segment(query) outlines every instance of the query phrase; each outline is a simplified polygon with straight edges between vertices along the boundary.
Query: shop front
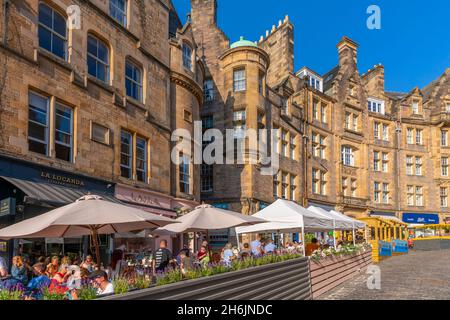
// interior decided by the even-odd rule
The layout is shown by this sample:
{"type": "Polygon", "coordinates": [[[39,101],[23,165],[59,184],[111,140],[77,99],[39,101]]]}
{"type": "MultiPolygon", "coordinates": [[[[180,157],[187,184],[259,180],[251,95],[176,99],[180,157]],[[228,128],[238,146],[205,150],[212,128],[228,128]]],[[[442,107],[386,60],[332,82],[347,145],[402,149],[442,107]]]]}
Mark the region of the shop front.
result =
{"type": "MultiPolygon", "coordinates": [[[[178,215],[184,211],[189,211],[195,208],[199,204],[196,202],[192,202],[174,198],[168,195],[152,191],[146,189],[120,184],[115,185],[115,197],[122,202],[145,211],[155,214],[165,216],[171,218],[176,219],[178,215]]],[[[154,250],[159,246],[159,241],[163,240],[167,240],[168,246],[174,252],[180,251],[183,243],[187,243],[187,239],[182,239],[180,235],[160,235],[153,237],[148,231],[144,231],[137,234],[118,234],[114,235],[114,248],[120,247],[125,248],[127,258],[133,259],[133,257],[139,255],[145,251],[154,250]]]]}
{"type": "MultiPolygon", "coordinates": [[[[43,214],[55,208],[69,204],[86,194],[96,194],[110,201],[117,201],[114,197],[114,185],[110,182],[101,180],[83,175],[78,175],[72,172],[68,172],[5,156],[0,156],[0,228],[43,214]]],[[[20,239],[0,242],[0,254],[10,261],[13,255],[19,252],[32,256],[39,255],[47,255],[69,253],[78,254],[89,251],[89,237],[69,239],[20,239]]],[[[107,257],[110,243],[107,235],[100,238],[102,245],[102,254],[107,257]]]]}

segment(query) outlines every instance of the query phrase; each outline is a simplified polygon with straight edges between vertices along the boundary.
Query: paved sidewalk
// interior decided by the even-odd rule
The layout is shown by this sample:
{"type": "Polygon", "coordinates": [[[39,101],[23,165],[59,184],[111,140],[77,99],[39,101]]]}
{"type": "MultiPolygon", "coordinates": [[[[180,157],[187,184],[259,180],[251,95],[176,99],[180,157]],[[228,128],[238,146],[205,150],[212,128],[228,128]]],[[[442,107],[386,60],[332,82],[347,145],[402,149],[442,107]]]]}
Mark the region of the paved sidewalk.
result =
{"type": "Polygon", "coordinates": [[[443,250],[439,251],[412,251],[406,255],[392,257],[377,264],[381,270],[381,290],[369,290],[366,283],[367,279],[370,275],[364,273],[348,281],[319,297],[318,300],[400,300],[416,299],[425,300],[441,299],[450,300],[450,250],[443,250]]]}

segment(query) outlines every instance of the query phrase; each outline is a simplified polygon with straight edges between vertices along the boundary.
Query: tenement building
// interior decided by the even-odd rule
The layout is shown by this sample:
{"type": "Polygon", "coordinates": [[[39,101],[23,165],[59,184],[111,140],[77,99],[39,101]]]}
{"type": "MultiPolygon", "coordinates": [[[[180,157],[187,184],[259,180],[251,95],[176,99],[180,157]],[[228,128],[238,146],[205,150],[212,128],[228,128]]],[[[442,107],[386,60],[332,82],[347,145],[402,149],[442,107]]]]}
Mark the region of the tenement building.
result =
{"type": "MultiPolygon", "coordinates": [[[[176,126],[191,130],[202,104],[204,67],[198,56],[190,25],[181,26],[170,0],[129,1],[105,0],[35,0],[13,1],[2,0],[0,7],[1,27],[0,60],[0,174],[1,225],[13,223],[74,201],[82,195],[89,193],[113,201],[118,200],[154,213],[174,217],[181,211],[195,207],[199,202],[199,175],[188,158],[177,167],[171,166],[171,133],[176,126]]],[[[66,250],[77,252],[83,241],[79,239],[66,244],[66,250]]],[[[101,240],[104,251],[112,247],[109,237],[101,240]]],[[[35,241],[34,246],[46,246],[48,241],[35,241]]]]}
{"type": "Polygon", "coordinates": [[[328,209],[335,209],[353,217],[373,215],[395,216],[410,223],[438,223],[450,220],[450,210],[448,206],[449,184],[450,68],[439,78],[423,89],[415,88],[408,93],[386,92],[384,86],[384,67],[380,64],[363,74],[358,71],[357,62],[358,44],[345,36],[337,45],[337,65],[323,76],[307,67],[294,71],[294,26],[287,16],[255,42],[241,39],[233,44],[217,24],[217,0],[191,0],[191,14],[194,37],[201,48],[205,64],[204,103],[200,113],[205,128],[229,129],[234,127],[236,144],[243,143],[247,154],[252,154],[251,138],[242,134],[242,129],[257,128],[275,129],[278,133],[273,141],[279,154],[279,169],[272,177],[262,174],[262,165],[245,162],[241,164],[203,164],[201,172],[201,199],[217,206],[252,214],[279,198],[289,199],[305,206],[312,204],[328,209]]]}

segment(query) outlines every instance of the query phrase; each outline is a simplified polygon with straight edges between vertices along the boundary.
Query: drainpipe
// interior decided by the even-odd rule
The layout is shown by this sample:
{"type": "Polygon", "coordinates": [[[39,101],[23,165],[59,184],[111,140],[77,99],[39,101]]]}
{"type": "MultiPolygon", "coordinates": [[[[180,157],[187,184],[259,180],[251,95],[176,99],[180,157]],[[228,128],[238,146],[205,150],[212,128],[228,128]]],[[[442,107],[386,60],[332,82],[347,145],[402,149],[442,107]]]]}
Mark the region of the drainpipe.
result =
{"type": "Polygon", "coordinates": [[[396,125],[396,155],[396,166],[397,170],[396,175],[397,175],[396,184],[396,192],[397,210],[400,214],[401,207],[400,186],[400,178],[401,180],[400,173],[400,165],[399,167],[400,161],[400,153],[401,133],[402,133],[401,126],[401,119],[402,121],[401,115],[401,111],[400,109],[399,121],[396,125]]]}

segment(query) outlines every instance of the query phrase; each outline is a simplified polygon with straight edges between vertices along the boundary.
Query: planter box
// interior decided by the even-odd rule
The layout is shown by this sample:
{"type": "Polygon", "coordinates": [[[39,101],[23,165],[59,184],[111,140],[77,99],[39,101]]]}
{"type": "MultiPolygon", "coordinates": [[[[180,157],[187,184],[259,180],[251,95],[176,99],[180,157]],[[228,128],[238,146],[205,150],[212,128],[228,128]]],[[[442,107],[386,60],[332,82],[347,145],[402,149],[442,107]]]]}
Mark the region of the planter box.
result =
{"type": "Polygon", "coordinates": [[[311,299],[311,291],[308,258],[300,258],[256,267],[236,271],[231,271],[223,274],[180,282],[131,292],[121,295],[115,295],[101,298],[98,300],[248,300],[252,299],[269,300],[302,300],[311,299]]]}
{"type": "Polygon", "coordinates": [[[335,257],[325,258],[319,261],[310,260],[310,272],[312,291],[312,299],[316,298],[359,273],[366,270],[367,266],[372,263],[372,251],[367,251],[367,252],[359,254],[348,256],[335,257]]]}

